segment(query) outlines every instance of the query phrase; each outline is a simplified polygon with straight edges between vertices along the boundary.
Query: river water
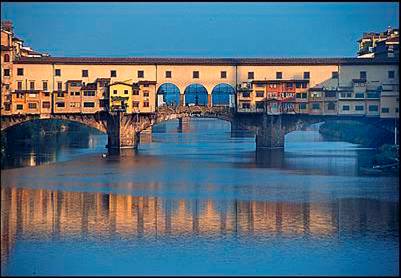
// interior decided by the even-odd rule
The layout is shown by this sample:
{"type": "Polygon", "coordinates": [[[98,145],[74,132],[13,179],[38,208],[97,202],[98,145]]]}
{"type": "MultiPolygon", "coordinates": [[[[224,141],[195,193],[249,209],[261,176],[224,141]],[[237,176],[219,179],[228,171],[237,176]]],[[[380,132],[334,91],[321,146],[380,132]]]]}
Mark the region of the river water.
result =
{"type": "Polygon", "coordinates": [[[229,123],[215,119],[191,119],[178,128],[178,121],[169,121],[154,127],[152,132],[143,132],[138,152],[129,150],[122,156],[101,157],[107,140],[105,135],[81,136],[75,133],[64,136],[52,136],[33,142],[10,142],[2,162],[1,185],[1,247],[2,275],[150,275],[171,274],[208,275],[212,274],[251,275],[399,275],[399,188],[397,176],[366,176],[360,168],[372,165],[373,150],[361,148],[357,145],[325,139],[318,133],[316,124],[309,130],[292,132],[286,136],[285,152],[255,152],[255,140],[253,134],[241,133],[231,134],[229,123]]]}

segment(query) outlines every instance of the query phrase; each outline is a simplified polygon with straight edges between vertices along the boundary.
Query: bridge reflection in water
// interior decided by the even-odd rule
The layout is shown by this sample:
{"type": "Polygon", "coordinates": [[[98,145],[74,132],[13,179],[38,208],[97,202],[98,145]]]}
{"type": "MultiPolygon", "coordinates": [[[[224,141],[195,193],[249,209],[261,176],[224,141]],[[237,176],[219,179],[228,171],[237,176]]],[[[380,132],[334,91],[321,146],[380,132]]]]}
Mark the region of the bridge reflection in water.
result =
{"type": "Polygon", "coordinates": [[[116,236],[120,238],[145,237],[159,237],[175,235],[184,235],[216,237],[221,236],[275,236],[279,235],[317,237],[340,237],[357,233],[362,234],[369,232],[382,237],[398,237],[399,225],[399,203],[360,198],[342,199],[328,203],[302,203],[235,200],[177,200],[154,197],[138,197],[126,195],[80,192],[73,192],[3,187],[1,191],[1,261],[6,262],[17,239],[25,238],[47,240],[65,238],[83,237],[101,240],[116,236]]]}

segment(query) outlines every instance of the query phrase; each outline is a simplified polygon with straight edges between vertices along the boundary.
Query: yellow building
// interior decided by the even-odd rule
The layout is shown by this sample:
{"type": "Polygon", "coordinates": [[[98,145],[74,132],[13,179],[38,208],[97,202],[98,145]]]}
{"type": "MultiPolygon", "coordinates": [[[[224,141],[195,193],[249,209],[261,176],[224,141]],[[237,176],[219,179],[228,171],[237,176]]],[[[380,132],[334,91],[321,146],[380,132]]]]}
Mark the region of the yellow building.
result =
{"type": "Polygon", "coordinates": [[[132,113],[132,102],[133,88],[131,84],[125,82],[121,82],[117,81],[109,85],[109,95],[110,107],[110,111],[114,112],[115,111],[122,110],[127,113],[132,113]]]}

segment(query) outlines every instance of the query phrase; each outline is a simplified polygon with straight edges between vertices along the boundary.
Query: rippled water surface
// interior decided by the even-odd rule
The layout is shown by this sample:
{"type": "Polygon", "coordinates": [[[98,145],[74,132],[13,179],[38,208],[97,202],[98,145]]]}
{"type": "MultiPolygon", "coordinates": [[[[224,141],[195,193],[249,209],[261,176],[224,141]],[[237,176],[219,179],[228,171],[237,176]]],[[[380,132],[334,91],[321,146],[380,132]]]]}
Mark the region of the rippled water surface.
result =
{"type": "Polygon", "coordinates": [[[141,143],[138,153],[128,149],[122,156],[101,157],[107,138],[103,135],[81,136],[71,133],[66,141],[54,137],[30,146],[10,145],[1,175],[1,255],[3,275],[40,275],[169,274],[334,275],[399,275],[399,195],[398,176],[366,176],[360,168],[372,165],[373,150],[364,149],[353,144],[325,139],[317,131],[316,125],[309,130],[290,133],[286,137],[285,152],[255,152],[255,140],[251,133],[231,134],[229,122],[210,119],[194,119],[183,123],[182,128],[178,129],[178,121],[166,122],[141,135],[141,143]]]}

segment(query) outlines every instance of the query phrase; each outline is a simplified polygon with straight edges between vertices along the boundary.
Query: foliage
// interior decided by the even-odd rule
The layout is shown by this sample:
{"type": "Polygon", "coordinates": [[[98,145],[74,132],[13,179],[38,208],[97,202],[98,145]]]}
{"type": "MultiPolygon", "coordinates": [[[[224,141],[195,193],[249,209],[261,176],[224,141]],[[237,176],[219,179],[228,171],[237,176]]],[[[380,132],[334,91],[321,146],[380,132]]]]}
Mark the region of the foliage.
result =
{"type": "Polygon", "coordinates": [[[359,122],[350,120],[348,121],[341,120],[343,121],[328,121],[321,125],[319,131],[322,135],[342,140],[353,143],[358,144],[369,147],[378,147],[384,144],[392,144],[393,137],[390,132],[385,132],[372,126],[366,125],[359,122]]]}

